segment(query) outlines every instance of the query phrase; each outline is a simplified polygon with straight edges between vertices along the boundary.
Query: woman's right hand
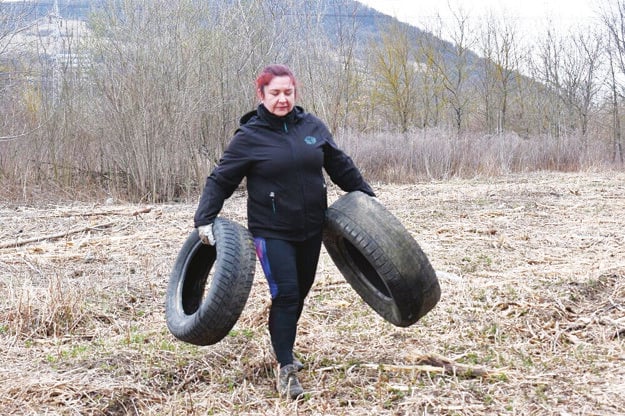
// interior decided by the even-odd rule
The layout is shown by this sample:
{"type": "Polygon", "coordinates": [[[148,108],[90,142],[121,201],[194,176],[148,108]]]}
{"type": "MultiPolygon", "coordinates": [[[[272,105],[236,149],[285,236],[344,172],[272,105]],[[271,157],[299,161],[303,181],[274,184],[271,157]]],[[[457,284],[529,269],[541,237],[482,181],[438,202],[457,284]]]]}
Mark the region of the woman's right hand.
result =
{"type": "Polygon", "coordinates": [[[208,224],[201,226],[197,227],[199,237],[204,244],[214,246],[215,244],[215,240],[212,228],[213,224],[208,224]]]}

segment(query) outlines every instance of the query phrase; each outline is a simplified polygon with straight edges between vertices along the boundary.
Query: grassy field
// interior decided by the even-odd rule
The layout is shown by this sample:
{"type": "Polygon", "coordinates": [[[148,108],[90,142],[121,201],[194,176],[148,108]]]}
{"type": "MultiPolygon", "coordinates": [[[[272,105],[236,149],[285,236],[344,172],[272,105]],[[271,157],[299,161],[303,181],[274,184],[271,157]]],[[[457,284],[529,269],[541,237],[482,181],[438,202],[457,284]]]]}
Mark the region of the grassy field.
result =
{"type": "MultiPolygon", "coordinates": [[[[247,306],[232,333],[215,346],[195,347],[176,340],[165,328],[164,297],[169,274],[177,252],[190,231],[195,204],[141,206],[124,204],[40,202],[31,206],[0,205],[0,414],[31,415],[487,415],[625,415],[625,173],[586,172],[582,173],[537,173],[468,180],[375,186],[381,201],[399,218],[429,256],[442,286],[442,299],[432,312],[410,328],[397,328],[380,319],[352,290],[323,251],[316,282],[301,321],[296,351],[306,365],[299,378],[308,393],[302,401],[290,402],[279,399],[274,388],[273,361],[267,334],[268,291],[259,266],[247,306]]],[[[244,195],[236,195],[227,202],[222,215],[245,224],[244,195]]]]}

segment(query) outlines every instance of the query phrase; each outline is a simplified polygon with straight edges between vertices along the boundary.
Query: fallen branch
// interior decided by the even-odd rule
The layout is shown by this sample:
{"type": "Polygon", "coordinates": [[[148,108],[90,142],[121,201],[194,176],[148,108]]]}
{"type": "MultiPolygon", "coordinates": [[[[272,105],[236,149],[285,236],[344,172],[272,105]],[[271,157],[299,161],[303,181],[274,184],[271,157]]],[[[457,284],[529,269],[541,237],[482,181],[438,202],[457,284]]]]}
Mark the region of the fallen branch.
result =
{"type": "Polygon", "coordinates": [[[120,210],[96,211],[90,212],[64,212],[60,214],[56,214],[49,217],[68,217],[77,216],[82,217],[101,216],[122,215],[137,216],[144,213],[150,213],[153,208],[148,206],[134,211],[130,212],[124,209],[120,210]]]}
{"type": "Polygon", "coordinates": [[[0,249],[15,247],[26,245],[30,243],[42,241],[47,240],[51,240],[65,237],[69,235],[87,231],[96,230],[100,230],[111,226],[116,222],[109,222],[96,225],[84,227],[64,232],[48,235],[36,237],[31,238],[13,242],[6,242],[0,244],[0,249]]]}
{"type": "Polygon", "coordinates": [[[386,364],[364,363],[359,364],[342,364],[320,368],[315,371],[320,372],[325,372],[339,370],[346,370],[348,371],[354,368],[375,369],[373,370],[383,369],[395,371],[410,371],[425,372],[442,373],[444,372],[443,368],[426,365],[398,365],[386,364]]]}
{"type": "Polygon", "coordinates": [[[143,213],[147,213],[151,212],[152,207],[147,207],[140,209],[133,212],[132,214],[133,216],[137,216],[143,213]]]}
{"type": "Polygon", "coordinates": [[[495,374],[494,373],[481,367],[470,366],[468,365],[456,363],[442,356],[427,355],[420,357],[416,362],[421,365],[427,365],[435,367],[439,367],[443,369],[443,373],[447,375],[460,375],[466,378],[470,378],[487,377],[495,374]]]}
{"type": "Polygon", "coordinates": [[[408,365],[380,364],[369,363],[340,365],[324,367],[317,370],[319,372],[356,368],[375,369],[382,369],[394,371],[439,373],[444,375],[457,376],[465,378],[484,378],[501,374],[482,368],[456,363],[446,358],[439,356],[428,355],[417,358],[417,365],[408,365]]]}

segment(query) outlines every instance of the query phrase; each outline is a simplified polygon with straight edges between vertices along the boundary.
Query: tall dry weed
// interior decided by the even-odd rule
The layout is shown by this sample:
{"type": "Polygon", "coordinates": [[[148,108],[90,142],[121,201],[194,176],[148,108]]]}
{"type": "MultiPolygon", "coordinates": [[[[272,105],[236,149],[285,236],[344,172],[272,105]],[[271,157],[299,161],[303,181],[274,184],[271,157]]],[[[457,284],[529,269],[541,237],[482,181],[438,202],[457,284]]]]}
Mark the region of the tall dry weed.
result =
{"type": "Polygon", "coordinates": [[[8,304],[17,306],[15,308],[4,312],[3,321],[7,322],[6,331],[12,336],[22,339],[44,337],[60,337],[73,334],[84,322],[86,306],[84,301],[85,297],[81,289],[74,287],[57,275],[51,275],[48,280],[47,285],[37,285],[28,280],[20,284],[15,282],[11,284],[12,288],[9,292],[8,304]]]}

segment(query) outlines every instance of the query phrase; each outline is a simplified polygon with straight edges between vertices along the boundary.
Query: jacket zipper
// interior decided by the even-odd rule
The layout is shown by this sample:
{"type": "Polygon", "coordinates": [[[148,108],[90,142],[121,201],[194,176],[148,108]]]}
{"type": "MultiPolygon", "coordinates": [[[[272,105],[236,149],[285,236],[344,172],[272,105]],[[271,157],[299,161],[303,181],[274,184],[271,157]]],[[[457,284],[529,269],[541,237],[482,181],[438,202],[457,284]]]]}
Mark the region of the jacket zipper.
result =
{"type": "MultiPolygon", "coordinates": [[[[305,192],[303,188],[303,183],[301,175],[301,172],[297,171],[296,173],[297,179],[299,185],[299,189],[301,197],[303,212],[304,210],[303,217],[304,221],[302,225],[302,230],[305,238],[308,238],[308,228],[306,219],[307,217],[307,210],[305,192]]],[[[296,151],[294,143],[287,139],[287,143],[288,142],[291,150],[292,162],[295,163],[296,159],[296,151]]],[[[284,129],[284,133],[288,133],[288,127],[285,121],[283,125],[284,129]]]]}
{"type": "Polygon", "coordinates": [[[276,214],[275,196],[275,194],[272,190],[269,194],[269,196],[271,199],[273,213],[276,214]]]}

